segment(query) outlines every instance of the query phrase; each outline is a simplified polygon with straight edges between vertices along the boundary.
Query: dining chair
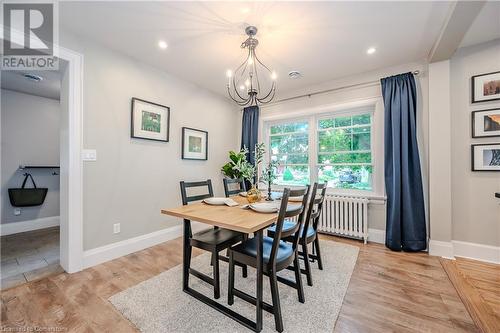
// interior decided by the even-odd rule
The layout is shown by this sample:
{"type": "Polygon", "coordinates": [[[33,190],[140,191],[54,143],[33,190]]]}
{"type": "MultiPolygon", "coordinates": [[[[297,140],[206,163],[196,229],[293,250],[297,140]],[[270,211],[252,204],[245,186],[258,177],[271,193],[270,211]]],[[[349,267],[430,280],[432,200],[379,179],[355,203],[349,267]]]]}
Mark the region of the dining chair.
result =
{"type": "MultiPolygon", "coordinates": [[[[300,235],[299,242],[302,252],[298,252],[300,257],[304,260],[305,269],[300,271],[306,275],[308,285],[313,286],[311,267],[310,261],[318,260],[318,269],[323,270],[321,254],[319,242],[318,232],[317,232],[319,220],[321,214],[327,188],[326,184],[322,184],[314,183],[310,201],[309,202],[306,218],[299,232],[300,235]],[[308,245],[312,243],[313,254],[309,254],[308,245]]],[[[293,221],[285,221],[283,229],[286,230],[292,228],[294,225],[293,221]]],[[[268,228],[268,236],[273,238],[276,233],[274,226],[273,227],[268,228]]],[[[284,240],[291,243],[295,241],[294,236],[288,236],[284,240]]]]}
{"type": "MultiPolygon", "coordinates": [[[[214,286],[214,298],[220,298],[219,260],[228,261],[228,257],[219,256],[219,252],[245,239],[244,234],[242,233],[222,228],[214,227],[214,228],[201,231],[190,235],[189,240],[189,247],[187,256],[188,260],[189,273],[214,286]],[[213,267],[213,278],[190,267],[191,255],[192,246],[212,253],[211,264],[213,267]]],[[[198,201],[208,198],[213,197],[213,189],[211,179],[205,181],[189,182],[181,181],[180,184],[182,200],[183,205],[187,205],[191,202],[198,201]],[[186,193],[188,188],[197,188],[199,192],[202,188],[206,188],[207,192],[190,196],[186,193]]],[[[247,276],[246,266],[241,265],[243,270],[243,277],[247,276]]],[[[190,223],[190,220],[184,219],[184,223],[190,223]]]]}
{"type": "Polygon", "coordinates": [[[225,196],[228,197],[232,195],[236,195],[240,193],[241,192],[246,192],[246,187],[244,179],[232,179],[224,178],[223,181],[224,186],[225,196]],[[229,186],[233,184],[238,184],[238,188],[231,190],[229,186]]]}
{"type": "MultiPolygon", "coordinates": [[[[309,191],[309,186],[303,189],[292,190],[285,188],[282,197],[276,225],[276,237],[272,238],[264,235],[263,240],[262,254],[263,260],[263,273],[269,277],[272,300],[272,305],[262,301],[262,308],[270,313],[274,314],[276,329],[279,333],[283,331],[283,323],[278,288],[278,281],[294,288],[297,290],[299,302],[303,303],[305,302],[297,250],[299,230],[301,226],[303,219],[309,191]],[[295,274],[295,281],[277,275],[277,272],[288,268],[293,263],[295,274]],[[284,232],[283,225],[286,218],[293,218],[298,216],[294,227],[284,232]],[[301,202],[289,205],[289,197],[303,197],[301,202]],[[295,237],[295,241],[291,243],[281,240],[288,237],[295,237]]],[[[256,298],[234,287],[234,267],[236,263],[245,264],[255,268],[257,267],[257,252],[258,243],[255,237],[229,248],[229,272],[228,295],[228,304],[232,305],[236,296],[252,304],[256,304],[256,298]]]]}

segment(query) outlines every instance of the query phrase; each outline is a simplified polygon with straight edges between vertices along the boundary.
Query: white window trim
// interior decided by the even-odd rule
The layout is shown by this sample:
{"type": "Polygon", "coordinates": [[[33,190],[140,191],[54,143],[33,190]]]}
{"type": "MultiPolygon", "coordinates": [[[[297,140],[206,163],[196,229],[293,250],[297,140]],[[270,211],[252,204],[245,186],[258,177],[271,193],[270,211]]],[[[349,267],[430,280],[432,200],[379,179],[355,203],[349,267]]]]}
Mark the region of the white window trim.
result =
{"type": "MultiPolygon", "coordinates": [[[[308,136],[309,134],[309,158],[310,180],[311,184],[317,181],[318,174],[316,170],[318,166],[317,159],[317,125],[319,120],[346,115],[366,114],[368,110],[372,115],[371,128],[371,146],[373,173],[372,174],[372,190],[370,191],[351,189],[337,189],[329,188],[326,193],[331,194],[366,197],[377,200],[385,200],[383,143],[383,104],[381,98],[377,98],[361,103],[357,102],[350,104],[343,104],[340,109],[338,105],[333,105],[329,107],[322,107],[320,112],[309,112],[305,111],[295,113],[294,116],[288,117],[284,115],[265,117],[262,118],[262,126],[261,137],[266,145],[266,147],[270,147],[270,127],[274,125],[293,122],[304,121],[308,121],[309,125],[308,136]]],[[[281,190],[286,186],[280,185],[273,185],[273,189],[281,190]]],[[[268,163],[269,159],[269,153],[267,153],[263,162],[268,163]]]]}

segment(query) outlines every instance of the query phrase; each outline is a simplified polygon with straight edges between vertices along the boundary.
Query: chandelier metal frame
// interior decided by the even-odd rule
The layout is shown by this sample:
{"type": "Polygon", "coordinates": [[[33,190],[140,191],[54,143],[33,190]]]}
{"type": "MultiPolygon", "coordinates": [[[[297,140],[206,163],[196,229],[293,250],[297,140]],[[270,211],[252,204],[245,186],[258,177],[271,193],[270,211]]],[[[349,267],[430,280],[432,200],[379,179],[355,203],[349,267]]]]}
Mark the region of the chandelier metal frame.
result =
{"type": "Polygon", "coordinates": [[[248,53],[244,62],[233,72],[229,70],[226,74],[228,78],[227,91],[230,98],[240,106],[246,106],[266,104],[272,101],[275,96],[276,88],[276,73],[271,71],[267,66],[263,64],[256,54],[255,50],[259,42],[255,37],[258,30],[255,26],[249,26],[244,30],[249,37],[241,44],[241,48],[248,49],[248,53]],[[261,83],[259,77],[262,79],[263,75],[262,72],[268,75],[271,82],[270,89],[264,93],[261,90],[261,83]],[[245,91],[248,96],[243,96],[245,91]]]}

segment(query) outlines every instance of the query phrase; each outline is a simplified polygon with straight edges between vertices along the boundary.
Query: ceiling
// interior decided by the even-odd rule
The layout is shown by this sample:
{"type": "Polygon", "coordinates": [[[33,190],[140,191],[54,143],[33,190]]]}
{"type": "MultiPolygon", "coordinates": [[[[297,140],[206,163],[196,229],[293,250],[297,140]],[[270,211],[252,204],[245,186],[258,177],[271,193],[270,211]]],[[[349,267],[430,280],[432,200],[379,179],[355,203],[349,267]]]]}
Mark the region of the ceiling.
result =
{"type": "Polygon", "coordinates": [[[474,45],[480,43],[489,41],[500,38],[500,2],[494,2],[490,1],[485,4],[476,18],[465,35],[459,47],[464,47],[474,45]]]}
{"type": "Polygon", "coordinates": [[[67,30],[80,36],[87,37],[115,50],[127,54],[221,95],[225,95],[226,70],[237,67],[243,60],[244,52],[239,46],[245,38],[244,29],[248,24],[257,26],[259,43],[257,53],[263,62],[278,73],[278,93],[288,92],[335,79],[380,68],[424,60],[427,56],[442,27],[449,9],[449,3],[444,2],[184,2],[60,2],[61,35],[67,30]],[[299,70],[304,76],[297,80],[288,79],[287,73],[293,70],[299,70]],[[167,50],[160,50],[157,43],[161,39],[168,43],[167,50]],[[370,47],[377,47],[377,53],[368,56],[366,50],[370,47]]]}
{"type": "Polygon", "coordinates": [[[64,73],[66,66],[64,61],[60,61],[58,71],[50,71],[46,70],[42,71],[1,71],[1,88],[47,98],[59,100],[60,98],[61,81],[62,73],[64,73]],[[22,75],[26,73],[30,73],[43,77],[42,81],[37,82],[27,79],[22,75]]]}

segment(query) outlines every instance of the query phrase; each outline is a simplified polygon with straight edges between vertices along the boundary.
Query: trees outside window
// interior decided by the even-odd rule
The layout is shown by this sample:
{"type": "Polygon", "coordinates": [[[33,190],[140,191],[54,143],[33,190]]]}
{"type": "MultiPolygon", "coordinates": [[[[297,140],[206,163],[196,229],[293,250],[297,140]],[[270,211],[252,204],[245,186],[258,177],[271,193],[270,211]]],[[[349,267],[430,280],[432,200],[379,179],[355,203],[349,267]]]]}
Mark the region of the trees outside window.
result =
{"type": "Polygon", "coordinates": [[[305,185],[310,183],[311,179],[316,179],[320,182],[326,182],[329,188],[373,191],[372,130],[372,111],[367,111],[360,113],[333,115],[329,117],[318,117],[312,116],[308,119],[294,121],[288,120],[278,123],[268,124],[267,129],[269,148],[269,158],[280,163],[277,172],[278,177],[274,184],[281,185],[305,185]]]}

